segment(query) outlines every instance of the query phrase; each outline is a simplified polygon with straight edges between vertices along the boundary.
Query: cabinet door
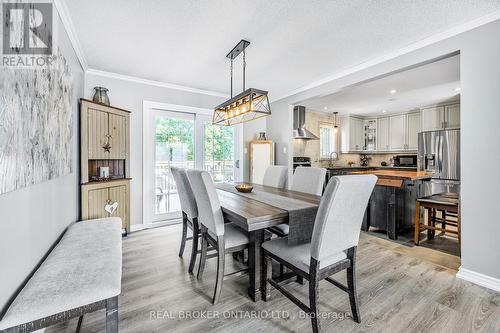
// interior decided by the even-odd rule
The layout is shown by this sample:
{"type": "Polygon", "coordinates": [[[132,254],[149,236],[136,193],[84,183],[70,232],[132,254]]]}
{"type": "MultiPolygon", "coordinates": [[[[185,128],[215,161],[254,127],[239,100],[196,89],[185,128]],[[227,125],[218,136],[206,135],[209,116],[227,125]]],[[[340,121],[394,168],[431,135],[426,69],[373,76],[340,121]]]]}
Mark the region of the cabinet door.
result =
{"type": "Polygon", "coordinates": [[[126,153],[127,149],[126,144],[126,138],[127,134],[126,132],[127,124],[127,120],[125,116],[109,113],[109,142],[111,146],[109,156],[110,159],[126,159],[126,153]]]}
{"type": "Polygon", "coordinates": [[[377,150],[382,151],[388,151],[390,147],[389,146],[389,120],[388,116],[383,118],[378,118],[377,145],[377,150]]]}
{"type": "Polygon", "coordinates": [[[422,109],[421,114],[421,122],[422,126],[421,127],[422,131],[426,131],[442,129],[444,125],[444,107],[434,107],[430,108],[422,109]]]}
{"type": "Polygon", "coordinates": [[[88,108],[88,159],[109,159],[109,151],[105,148],[108,143],[108,113],[99,110],[88,108]]]}
{"type": "Polygon", "coordinates": [[[456,104],[452,105],[449,105],[445,106],[445,127],[448,128],[459,128],[460,126],[460,104],[456,104]]]}
{"type": "Polygon", "coordinates": [[[410,150],[417,150],[418,148],[418,134],[420,131],[420,125],[421,121],[420,116],[420,112],[414,112],[416,113],[411,113],[407,115],[407,124],[408,122],[407,131],[407,148],[410,150]]]}
{"type": "Polygon", "coordinates": [[[82,216],[82,220],[101,218],[108,217],[109,215],[104,208],[108,201],[109,194],[108,187],[103,189],[88,190],[88,198],[87,202],[83,202],[87,205],[86,213],[87,212],[86,216],[82,216]]]}
{"type": "Polygon", "coordinates": [[[122,220],[122,228],[126,228],[127,222],[129,218],[127,192],[127,188],[124,184],[119,186],[109,187],[109,204],[112,205],[115,203],[119,204],[116,209],[112,214],[110,212],[109,216],[116,217],[120,217],[122,220]]]}
{"type": "Polygon", "coordinates": [[[405,150],[406,146],[406,132],[407,128],[406,123],[406,115],[396,115],[390,117],[390,150],[405,150]]]}
{"type": "Polygon", "coordinates": [[[356,151],[363,150],[364,143],[364,139],[363,120],[357,118],[351,117],[350,120],[349,132],[350,140],[349,139],[350,145],[350,150],[352,151],[356,151]]]}

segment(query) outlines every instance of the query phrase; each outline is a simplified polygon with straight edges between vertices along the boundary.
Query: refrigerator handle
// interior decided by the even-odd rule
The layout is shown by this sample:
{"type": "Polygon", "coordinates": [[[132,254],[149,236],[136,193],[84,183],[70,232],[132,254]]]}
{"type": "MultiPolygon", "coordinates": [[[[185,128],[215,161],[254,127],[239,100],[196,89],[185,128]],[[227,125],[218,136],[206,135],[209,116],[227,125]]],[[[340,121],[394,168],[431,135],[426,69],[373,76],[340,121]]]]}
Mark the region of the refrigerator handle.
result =
{"type": "Polygon", "coordinates": [[[441,174],[443,170],[443,135],[441,132],[441,135],[439,137],[439,144],[437,154],[438,152],[438,160],[439,174],[441,174]]]}

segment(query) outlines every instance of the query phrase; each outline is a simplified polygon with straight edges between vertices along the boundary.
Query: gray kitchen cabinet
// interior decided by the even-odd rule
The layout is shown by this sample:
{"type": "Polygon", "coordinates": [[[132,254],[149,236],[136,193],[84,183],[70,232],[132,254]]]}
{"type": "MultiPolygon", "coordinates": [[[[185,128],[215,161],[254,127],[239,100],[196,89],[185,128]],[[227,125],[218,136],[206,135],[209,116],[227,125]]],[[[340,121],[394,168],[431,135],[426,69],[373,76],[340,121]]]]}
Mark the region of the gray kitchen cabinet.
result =
{"type": "Polygon", "coordinates": [[[407,150],[418,150],[418,134],[420,131],[421,119],[420,112],[415,112],[413,113],[409,113],[407,116],[407,147],[406,145],[407,150]]]}
{"type": "Polygon", "coordinates": [[[378,118],[377,139],[377,150],[380,151],[390,151],[389,140],[390,126],[389,121],[389,117],[380,117],[382,118],[378,118]]]}
{"type": "Polygon", "coordinates": [[[390,130],[389,140],[390,150],[397,151],[406,150],[407,144],[406,146],[407,138],[406,140],[407,134],[407,116],[408,115],[404,114],[399,115],[389,116],[390,130]]]}
{"type": "Polygon", "coordinates": [[[454,105],[449,105],[445,106],[445,124],[444,122],[445,128],[459,128],[460,126],[460,104],[452,104],[454,105]]]}

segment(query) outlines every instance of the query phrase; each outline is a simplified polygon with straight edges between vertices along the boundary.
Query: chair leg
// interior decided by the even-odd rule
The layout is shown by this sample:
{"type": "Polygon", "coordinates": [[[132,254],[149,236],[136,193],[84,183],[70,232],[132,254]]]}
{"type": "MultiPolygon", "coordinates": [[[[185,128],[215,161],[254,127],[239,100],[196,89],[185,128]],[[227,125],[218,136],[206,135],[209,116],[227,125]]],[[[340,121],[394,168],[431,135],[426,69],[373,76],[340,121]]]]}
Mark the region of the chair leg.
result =
{"type": "Polygon", "coordinates": [[[116,296],[117,297],[110,298],[106,300],[106,327],[105,332],[108,333],[118,333],[119,320],[118,315],[118,297],[116,296]]]}
{"type": "Polygon", "coordinates": [[[361,319],[357,302],[356,276],[356,247],[353,247],[348,250],[348,257],[351,262],[351,266],[347,270],[347,277],[348,291],[351,309],[354,321],[360,324],[361,319]]]}
{"type": "Polygon", "coordinates": [[[311,258],[310,270],[309,289],[310,313],[311,320],[313,333],[318,333],[321,331],[319,319],[318,301],[319,287],[319,280],[318,276],[319,270],[319,262],[313,258],[311,258]]]}
{"type": "Polygon", "coordinates": [[[189,274],[193,274],[194,266],[195,266],[196,258],[198,250],[199,234],[199,228],[197,220],[197,218],[193,218],[193,231],[192,229],[193,234],[192,247],[190,263],[189,268],[188,270],[189,274]]]}
{"type": "Polygon", "coordinates": [[[181,243],[179,253],[179,257],[182,257],[184,251],[187,235],[187,227],[188,229],[187,222],[187,216],[183,211],[182,216],[182,221],[183,227],[181,243]]]}
{"type": "Polygon", "coordinates": [[[213,298],[212,303],[215,304],[219,301],[223,283],[225,263],[225,248],[223,236],[218,236],[217,239],[218,250],[216,251],[218,252],[217,273],[215,289],[213,298]]]}
{"type": "Polygon", "coordinates": [[[264,301],[266,301],[270,300],[271,292],[270,288],[271,286],[268,280],[272,278],[272,262],[271,258],[266,254],[268,253],[264,253],[263,267],[262,274],[262,297],[264,301]]]}
{"type": "Polygon", "coordinates": [[[207,254],[207,246],[208,246],[206,237],[206,232],[207,232],[205,227],[202,227],[201,242],[201,252],[200,259],[197,276],[197,279],[201,279],[204,270],[207,254]]]}

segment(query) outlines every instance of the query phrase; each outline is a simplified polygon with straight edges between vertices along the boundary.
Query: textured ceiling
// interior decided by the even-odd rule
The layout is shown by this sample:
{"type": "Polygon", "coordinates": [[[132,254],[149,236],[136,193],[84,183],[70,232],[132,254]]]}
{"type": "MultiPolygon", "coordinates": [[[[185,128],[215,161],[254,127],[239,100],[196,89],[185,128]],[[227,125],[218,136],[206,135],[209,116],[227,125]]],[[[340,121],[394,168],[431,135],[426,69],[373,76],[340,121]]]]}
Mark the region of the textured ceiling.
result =
{"type": "MultiPolygon", "coordinates": [[[[74,26],[90,68],[220,92],[229,93],[229,64],[224,55],[243,37],[252,42],[247,51],[247,86],[268,90],[276,97],[347,68],[500,9],[500,0],[384,0],[377,1],[355,0],[338,1],[326,0],[307,1],[291,0],[212,0],[208,1],[194,0],[107,0],[66,0],[74,26]]],[[[236,82],[240,82],[241,57],[235,64],[236,82]]],[[[235,90],[242,89],[239,83],[235,90]]]]}
{"type": "Polygon", "coordinates": [[[376,114],[383,114],[384,109],[387,114],[409,110],[429,105],[459,99],[459,93],[456,89],[460,87],[460,56],[459,55],[411,69],[358,85],[353,86],[332,94],[309,99],[300,103],[310,110],[330,113],[336,111],[340,114],[355,114],[359,115],[376,114]]]}

